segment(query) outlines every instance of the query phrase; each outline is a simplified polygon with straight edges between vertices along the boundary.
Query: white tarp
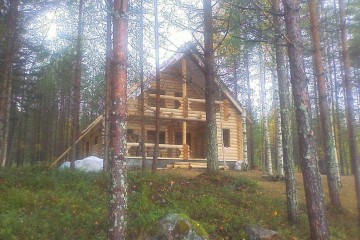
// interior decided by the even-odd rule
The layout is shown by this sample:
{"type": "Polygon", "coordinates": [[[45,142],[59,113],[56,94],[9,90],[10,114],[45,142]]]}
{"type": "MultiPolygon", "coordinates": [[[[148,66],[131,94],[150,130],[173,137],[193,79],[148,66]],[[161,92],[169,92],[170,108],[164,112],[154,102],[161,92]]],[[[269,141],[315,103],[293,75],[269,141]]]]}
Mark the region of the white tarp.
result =
{"type": "MultiPolygon", "coordinates": [[[[76,160],[75,163],[75,169],[84,171],[89,172],[98,172],[103,170],[103,159],[94,156],[90,156],[80,160],[76,160]]],[[[68,161],[60,165],[59,169],[63,169],[70,168],[70,162],[68,161]]]]}

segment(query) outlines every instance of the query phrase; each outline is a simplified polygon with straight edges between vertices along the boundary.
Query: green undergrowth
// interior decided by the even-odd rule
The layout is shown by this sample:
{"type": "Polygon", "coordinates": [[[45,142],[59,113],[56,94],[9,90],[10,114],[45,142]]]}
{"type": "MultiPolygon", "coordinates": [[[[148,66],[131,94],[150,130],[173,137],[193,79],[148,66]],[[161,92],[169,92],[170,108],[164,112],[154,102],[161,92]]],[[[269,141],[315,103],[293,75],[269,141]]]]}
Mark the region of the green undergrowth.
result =
{"type": "MultiPolygon", "coordinates": [[[[267,197],[256,182],[240,175],[229,175],[225,173],[210,176],[203,174],[195,178],[185,177],[180,174],[162,172],[158,174],[142,173],[134,171],[129,173],[128,196],[128,239],[141,239],[147,236],[152,236],[158,228],[157,222],[166,215],[170,213],[177,213],[187,215],[207,231],[212,239],[245,239],[245,226],[254,224],[279,232],[284,239],[309,239],[306,214],[302,211],[299,225],[292,225],[286,222],[286,206],[285,202],[267,197]]],[[[106,176],[100,173],[87,173],[67,170],[61,171],[40,167],[0,170],[0,239],[107,239],[108,196],[106,176]]],[[[338,219],[350,219],[346,213],[329,209],[332,223],[330,229],[333,239],[358,239],[356,224],[349,226],[349,222],[342,224],[338,219]]]]}

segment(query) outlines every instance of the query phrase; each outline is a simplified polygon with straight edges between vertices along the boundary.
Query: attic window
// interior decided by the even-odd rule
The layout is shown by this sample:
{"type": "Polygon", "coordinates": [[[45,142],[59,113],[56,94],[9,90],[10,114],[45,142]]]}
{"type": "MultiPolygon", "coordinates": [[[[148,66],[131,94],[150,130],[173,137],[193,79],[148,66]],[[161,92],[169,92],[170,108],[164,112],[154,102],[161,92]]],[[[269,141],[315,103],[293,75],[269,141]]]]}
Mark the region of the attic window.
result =
{"type": "Polygon", "coordinates": [[[230,129],[222,129],[223,141],[224,148],[225,147],[230,147],[230,129]]]}
{"type": "Polygon", "coordinates": [[[94,143],[94,145],[98,144],[98,136],[95,136],[94,143]]]}

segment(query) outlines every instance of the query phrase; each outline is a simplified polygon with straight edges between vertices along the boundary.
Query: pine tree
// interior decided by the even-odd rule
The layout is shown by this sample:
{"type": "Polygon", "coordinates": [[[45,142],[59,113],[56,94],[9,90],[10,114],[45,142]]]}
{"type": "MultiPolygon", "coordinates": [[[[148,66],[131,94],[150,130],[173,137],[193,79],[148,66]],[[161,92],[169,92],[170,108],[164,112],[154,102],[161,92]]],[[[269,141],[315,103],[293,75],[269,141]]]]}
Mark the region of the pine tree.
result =
{"type": "Polygon", "coordinates": [[[213,30],[212,7],[211,0],[203,0],[204,20],[204,48],[205,82],[205,99],[206,123],[207,155],[206,153],[207,161],[207,169],[209,173],[214,173],[218,172],[218,157],[217,134],[216,117],[215,98],[217,89],[215,83],[215,67],[213,43],[213,30]]]}
{"type": "Polygon", "coordinates": [[[307,205],[309,223],[310,227],[310,235],[311,239],[328,239],[329,235],[328,226],[325,208],[324,199],[320,176],[317,164],[315,144],[314,134],[311,126],[309,96],[306,75],[304,70],[303,49],[300,25],[299,5],[297,0],[283,0],[285,15],[286,35],[288,40],[287,44],[290,67],[292,90],[294,101],[294,105],[296,113],[297,129],[299,141],[301,170],[303,174],[304,186],[307,205]]]}
{"type": "Polygon", "coordinates": [[[12,95],[13,75],[13,70],[14,58],[18,34],[17,35],[18,14],[19,0],[10,0],[9,3],[10,4],[9,9],[7,13],[7,21],[5,25],[5,48],[3,52],[3,66],[1,70],[0,91],[0,158],[1,166],[4,167],[6,166],[8,159],[9,136],[10,124],[11,102],[12,95]]]}
{"type": "Polygon", "coordinates": [[[109,230],[109,239],[114,240],[125,239],[126,227],[127,191],[126,160],[127,128],[127,114],[126,110],[127,94],[126,90],[127,82],[127,50],[128,28],[128,0],[114,0],[113,31],[113,60],[111,84],[111,97],[112,107],[110,113],[110,145],[112,150],[111,159],[109,164],[110,172],[110,200],[109,209],[110,213],[109,230]]]}

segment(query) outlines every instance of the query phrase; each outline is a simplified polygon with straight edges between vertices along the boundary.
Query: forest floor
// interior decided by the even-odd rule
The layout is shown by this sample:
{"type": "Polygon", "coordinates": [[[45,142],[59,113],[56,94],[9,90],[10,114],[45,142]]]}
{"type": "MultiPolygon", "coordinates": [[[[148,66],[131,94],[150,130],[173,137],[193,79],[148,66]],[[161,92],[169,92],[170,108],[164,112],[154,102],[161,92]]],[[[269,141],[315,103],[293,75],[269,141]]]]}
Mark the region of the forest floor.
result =
{"type": "MultiPolygon", "coordinates": [[[[342,186],[339,190],[342,207],[348,211],[352,215],[356,216],[357,214],[356,198],[354,176],[341,176],[341,182],[342,186]]],[[[257,171],[252,171],[248,172],[242,172],[241,174],[257,181],[263,188],[267,195],[278,198],[286,202],[285,181],[273,182],[269,181],[261,177],[263,172],[257,171]]],[[[297,185],[298,195],[298,200],[303,204],[307,203],[306,202],[303,184],[303,177],[301,173],[296,173],[295,177],[297,185]]],[[[328,187],[327,179],[326,175],[321,175],[322,184],[325,196],[325,202],[327,206],[330,206],[330,201],[328,187]]]]}
{"type": "MultiPolygon", "coordinates": [[[[286,196],[285,181],[270,181],[267,179],[262,177],[263,175],[262,171],[253,170],[245,172],[227,171],[231,174],[244,176],[256,181],[262,188],[264,193],[269,197],[281,199],[282,201],[286,201],[286,196]]],[[[350,215],[357,216],[356,196],[354,177],[352,176],[341,176],[341,187],[339,190],[342,206],[350,215]]],[[[306,202],[303,184],[303,178],[302,174],[298,172],[295,175],[297,186],[298,201],[299,200],[301,204],[306,204],[306,202]]],[[[194,170],[175,169],[171,170],[166,170],[167,174],[168,173],[172,172],[179,173],[184,176],[193,178],[205,172],[202,170],[194,170]]],[[[330,201],[328,188],[327,175],[321,175],[322,183],[323,188],[325,196],[325,202],[327,206],[330,206],[330,201]]]]}
{"type": "MultiPolygon", "coordinates": [[[[135,240],[140,240],[153,235],[158,228],[158,221],[169,213],[179,213],[184,214],[196,221],[208,232],[211,239],[221,240],[232,239],[245,239],[245,229],[247,225],[256,225],[279,232],[283,239],[299,240],[309,238],[309,230],[301,174],[297,173],[300,216],[300,222],[294,225],[287,222],[286,215],[285,182],[273,182],[261,177],[262,172],[258,171],[241,172],[227,171],[214,176],[205,175],[203,170],[194,170],[175,169],[158,171],[158,175],[147,172],[129,171],[128,176],[128,239],[135,240]]],[[[62,239],[66,240],[97,239],[107,239],[108,213],[108,198],[107,177],[101,173],[87,173],[76,171],[52,169],[42,166],[24,168],[0,169],[0,239],[62,239]]],[[[328,197],[326,197],[331,239],[360,239],[360,235],[356,219],[356,208],[354,184],[353,177],[342,177],[343,186],[340,190],[344,210],[335,209],[330,206],[328,197]]],[[[322,176],[325,194],[327,194],[326,176],[322,176]]]]}

